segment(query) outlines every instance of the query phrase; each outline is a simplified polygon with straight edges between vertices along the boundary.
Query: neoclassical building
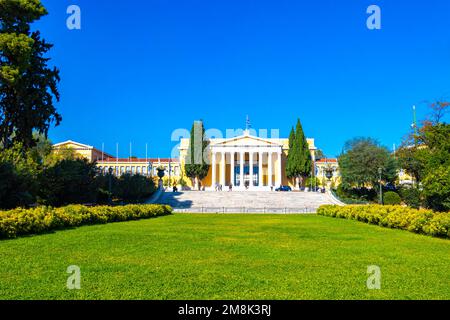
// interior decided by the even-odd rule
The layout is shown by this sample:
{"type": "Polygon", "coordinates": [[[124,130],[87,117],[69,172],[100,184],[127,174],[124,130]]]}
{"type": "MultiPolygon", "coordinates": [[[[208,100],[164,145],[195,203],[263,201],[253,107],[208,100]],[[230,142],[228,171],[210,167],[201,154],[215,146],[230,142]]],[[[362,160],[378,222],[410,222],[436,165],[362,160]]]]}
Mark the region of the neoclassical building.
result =
{"type": "Polygon", "coordinates": [[[92,146],[69,140],[64,142],[58,143],[53,145],[54,152],[58,153],[60,150],[69,149],[73,150],[79,157],[88,159],[88,161],[95,162],[101,173],[106,174],[111,170],[114,175],[119,176],[123,175],[124,173],[135,174],[139,174],[149,176],[156,176],[158,167],[164,167],[166,176],[175,179],[179,179],[181,172],[181,168],[178,159],[166,158],[139,158],[135,157],[121,158],[112,156],[112,155],[92,146]]]}
{"type": "MultiPolygon", "coordinates": [[[[224,190],[231,184],[235,190],[253,190],[266,191],[281,185],[288,185],[295,189],[291,179],[287,179],[285,170],[287,157],[289,152],[289,139],[280,138],[262,138],[251,135],[247,129],[242,135],[227,139],[210,139],[207,151],[210,164],[208,175],[202,182],[202,186],[207,190],[214,190],[216,185],[222,185],[224,190]]],[[[186,175],[184,169],[191,139],[181,139],[179,149],[179,159],[173,158],[138,158],[134,157],[124,158],[115,157],[95,147],[70,140],[54,145],[54,153],[66,149],[73,149],[79,156],[95,162],[101,173],[105,174],[111,170],[114,175],[119,176],[125,173],[156,176],[156,167],[164,167],[166,178],[170,178],[170,185],[178,184],[179,188],[187,187],[193,189],[193,182],[186,175]]],[[[307,139],[314,165],[316,177],[321,181],[332,182],[336,187],[340,181],[339,167],[336,159],[316,159],[316,148],[314,139],[307,139]],[[331,179],[325,178],[326,174],[331,169],[333,174],[331,179]]]]}
{"type": "MultiPolygon", "coordinates": [[[[269,190],[273,187],[277,187],[281,185],[291,185],[291,181],[287,180],[285,169],[286,161],[289,150],[289,139],[285,139],[261,138],[251,135],[249,130],[245,130],[243,135],[227,139],[210,139],[208,151],[211,165],[207,177],[201,182],[206,189],[215,189],[216,184],[225,187],[231,185],[236,189],[265,190],[269,190]]],[[[188,153],[190,139],[182,139],[179,147],[180,153],[180,162],[182,169],[184,167],[188,153]]],[[[313,161],[315,161],[315,153],[317,149],[314,144],[314,139],[307,139],[313,161]]],[[[186,179],[187,184],[192,187],[192,182],[186,179]]]]}

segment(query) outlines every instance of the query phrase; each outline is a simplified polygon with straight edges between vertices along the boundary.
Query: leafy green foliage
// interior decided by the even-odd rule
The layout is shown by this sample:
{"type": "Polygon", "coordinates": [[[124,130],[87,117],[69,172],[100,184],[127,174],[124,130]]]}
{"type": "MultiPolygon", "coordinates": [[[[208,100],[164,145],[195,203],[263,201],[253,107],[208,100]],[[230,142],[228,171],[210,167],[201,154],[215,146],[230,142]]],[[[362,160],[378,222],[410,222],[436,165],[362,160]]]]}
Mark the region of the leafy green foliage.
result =
{"type": "Polygon", "coordinates": [[[172,213],[172,208],[164,205],[133,205],[114,207],[87,207],[79,205],[71,205],[71,206],[59,208],[43,207],[39,207],[31,209],[17,209],[9,211],[0,212],[0,238],[13,238],[24,235],[35,234],[85,225],[102,224],[112,222],[143,219],[153,217],[167,215],[172,213]]]}
{"type": "Polygon", "coordinates": [[[361,203],[359,204],[372,202],[374,201],[378,201],[378,194],[376,190],[372,188],[367,188],[363,187],[359,188],[347,188],[341,183],[336,189],[336,193],[339,198],[345,203],[350,204],[361,203]]]}
{"type": "Polygon", "coordinates": [[[317,212],[319,215],[356,220],[367,223],[379,225],[385,227],[406,230],[413,232],[437,237],[450,238],[450,212],[444,213],[435,213],[430,210],[418,210],[410,208],[398,206],[385,206],[377,205],[355,206],[347,206],[343,207],[339,206],[326,205],[320,207],[317,212]]]}
{"type": "Polygon", "coordinates": [[[419,209],[423,204],[423,198],[421,190],[416,186],[404,186],[399,189],[399,191],[400,195],[404,203],[410,207],[417,209],[419,209]]]}
{"type": "Polygon", "coordinates": [[[385,147],[381,147],[376,141],[370,138],[357,138],[346,142],[343,153],[339,158],[339,164],[342,177],[342,183],[344,188],[349,189],[353,187],[374,187],[378,186],[380,182],[379,168],[383,168],[381,178],[383,182],[392,183],[396,180],[397,174],[397,163],[395,159],[385,147]]]}
{"type": "Polygon", "coordinates": [[[127,202],[139,202],[151,196],[151,195],[156,189],[154,182],[151,178],[140,175],[136,175],[124,174],[118,180],[117,186],[116,193],[117,198],[127,202]]]}
{"type": "Polygon", "coordinates": [[[30,32],[30,24],[48,13],[39,0],[0,0],[0,109],[0,144],[5,148],[11,147],[14,141],[21,142],[26,149],[34,146],[36,142],[33,136],[34,130],[47,136],[49,128],[52,123],[59,124],[61,119],[54,106],[54,99],[59,100],[59,93],[57,87],[59,80],[59,69],[47,67],[49,60],[45,56],[52,46],[42,39],[38,31],[30,32]]]}
{"type": "Polygon", "coordinates": [[[69,204],[78,204],[93,203],[96,201],[97,189],[95,178],[97,173],[97,169],[95,163],[91,163],[84,159],[78,159],[74,160],[62,160],[55,165],[47,168],[43,171],[39,178],[40,188],[38,194],[40,203],[53,206],[61,206],[69,204]]]}
{"type": "Polygon", "coordinates": [[[402,201],[400,196],[399,194],[395,192],[389,191],[390,192],[386,192],[383,196],[383,203],[386,205],[400,205],[402,201]]]}
{"type": "Polygon", "coordinates": [[[446,211],[450,210],[450,161],[447,165],[441,165],[428,172],[423,180],[423,192],[425,196],[427,206],[432,209],[438,211],[446,211]]]}

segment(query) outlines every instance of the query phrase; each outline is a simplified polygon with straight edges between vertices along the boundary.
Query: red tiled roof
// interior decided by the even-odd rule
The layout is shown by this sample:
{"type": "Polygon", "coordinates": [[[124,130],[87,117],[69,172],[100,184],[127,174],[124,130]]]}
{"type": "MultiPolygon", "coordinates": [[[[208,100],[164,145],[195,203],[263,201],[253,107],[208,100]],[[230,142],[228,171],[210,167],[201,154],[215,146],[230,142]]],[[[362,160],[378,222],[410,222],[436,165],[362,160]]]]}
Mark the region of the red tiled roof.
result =
{"type": "Polygon", "coordinates": [[[337,163],[338,161],[339,160],[335,158],[332,158],[328,159],[320,159],[315,162],[317,163],[337,163]]]}
{"type": "Polygon", "coordinates": [[[105,158],[104,162],[101,159],[97,161],[100,163],[106,163],[125,162],[140,162],[144,163],[148,162],[157,163],[160,161],[162,163],[166,163],[171,162],[178,163],[179,161],[178,159],[160,158],[147,158],[149,159],[141,158],[105,158]]]}

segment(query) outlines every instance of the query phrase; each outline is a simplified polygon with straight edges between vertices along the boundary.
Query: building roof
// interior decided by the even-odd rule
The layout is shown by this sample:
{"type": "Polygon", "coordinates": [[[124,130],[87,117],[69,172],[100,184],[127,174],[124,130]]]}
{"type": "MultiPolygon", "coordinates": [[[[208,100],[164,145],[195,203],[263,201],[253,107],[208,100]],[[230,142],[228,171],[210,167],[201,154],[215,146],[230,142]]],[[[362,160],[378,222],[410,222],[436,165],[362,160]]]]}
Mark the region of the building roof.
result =
{"type": "Polygon", "coordinates": [[[76,145],[82,148],[89,149],[94,149],[94,147],[89,145],[84,144],[70,140],[69,140],[59,143],[53,145],[53,147],[60,147],[65,145],[70,144],[76,145]]]}
{"type": "Polygon", "coordinates": [[[118,162],[125,163],[123,162],[138,163],[145,163],[149,162],[154,163],[160,163],[158,162],[165,163],[171,162],[174,163],[178,163],[179,161],[178,159],[164,158],[147,158],[149,159],[143,158],[122,158],[108,157],[110,158],[106,158],[102,161],[103,160],[96,161],[99,163],[114,163],[118,162]]]}
{"type": "Polygon", "coordinates": [[[316,159],[316,163],[338,163],[338,159],[334,158],[325,158],[317,160],[316,159]]]}

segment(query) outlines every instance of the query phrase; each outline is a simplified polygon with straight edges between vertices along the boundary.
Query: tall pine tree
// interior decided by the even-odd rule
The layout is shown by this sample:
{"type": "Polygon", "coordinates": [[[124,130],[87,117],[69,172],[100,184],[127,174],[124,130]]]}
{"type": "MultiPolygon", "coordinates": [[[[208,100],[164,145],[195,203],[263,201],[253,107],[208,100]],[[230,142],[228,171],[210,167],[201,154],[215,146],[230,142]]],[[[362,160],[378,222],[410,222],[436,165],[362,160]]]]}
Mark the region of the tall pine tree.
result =
{"type": "Polygon", "coordinates": [[[0,138],[0,144],[7,149],[16,141],[22,143],[25,148],[29,148],[35,145],[35,141],[33,137],[33,131],[47,136],[50,125],[54,123],[59,124],[61,119],[54,106],[54,99],[59,100],[57,85],[59,81],[59,69],[47,67],[49,59],[44,56],[53,46],[43,40],[38,31],[32,32],[29,25],[48,13],[39,0],[0,0],[0,138]]]}

